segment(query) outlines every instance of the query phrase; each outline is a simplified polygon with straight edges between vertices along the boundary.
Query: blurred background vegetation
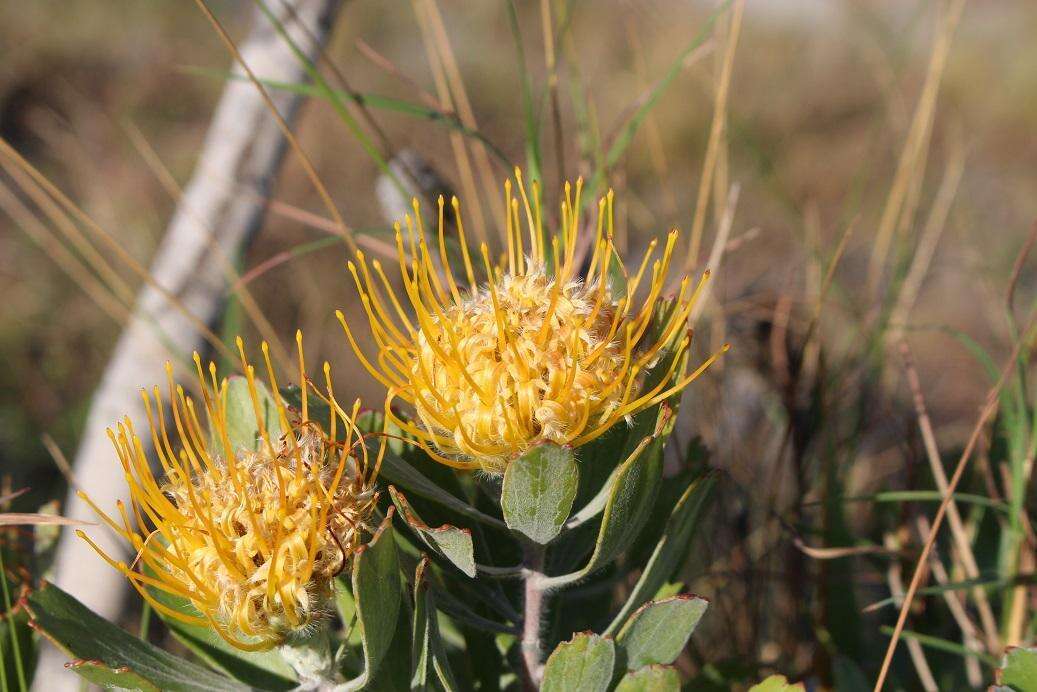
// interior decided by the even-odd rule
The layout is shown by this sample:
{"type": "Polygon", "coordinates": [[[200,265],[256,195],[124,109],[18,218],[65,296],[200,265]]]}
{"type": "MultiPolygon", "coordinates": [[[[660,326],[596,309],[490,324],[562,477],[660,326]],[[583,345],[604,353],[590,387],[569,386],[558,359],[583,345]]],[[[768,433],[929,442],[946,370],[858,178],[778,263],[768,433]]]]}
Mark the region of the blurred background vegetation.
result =
{"type": "MultiPolygon", "coordinates": [[[[685,399],[681,445],[672,452],[672,469],[707,464],[725,471],[720,500],[686,573],[686,585],[714,602],[682,665],[687,676],[725,688],[773,670],[848,688],[874,678],[897,610],[891,605],[868,609],[909,579],[936,505],[932,491],[934,482],[902,352],[909,347],[937,444],[949,476],[1004,361],[1021,339],[1010,399],[984,433],[960,489],[988,501],[960,503],[980,573],[971,576],[944,532],[936,546],[951,584],[973,578],[989,586],[999,645],[1032,641],[1033,534],[1017,512],[1031,496],[1033,397],[1027,382],[1030,335],[1025,327],[1035,288],[1034,258],[1012,273],[1037,211],[1037,4],[1023,0],[968,4],[952,36],[926,139],[899,184],[897,172],[952,2],[924,1],[749,0],[735,56],[717,178],[740,187],[715,289],[699,323],[699,355],[728,340],[735,347],[685,399]],[[875,251],[891,199],[900,189],[908,211],[894,216],[888,253],[875,251]],[[1014,285],[1015,310],[1005,301],[1014,285]]],[[[616,192],[620,237],[635,262],[650,237],[692,228],[730,17],[725,11],[700,47],[680,59],[715,10],[713,2],[555,0],[560,137],[549,105],[540,2],[438,2],[438,6],[480,132],[509,162],[529,167],[529,124],[536,121],[549,209],[561,177],[590,177],[636,112],[646,115],[622,156],[606,169],[616,192]],[[533,118],[524,110],[523,81],[531,83],[533,118]],[[517,56],[512,6],[525,54],[517,56]]],[[[88,212],[138,261],[147,266],[176,202],[142,154],[142,140],[181,184],[189,175],[229,64],[227,52],[192,2],[38,0],[0,4],[0,134],[88,212]]],[[[21,229],[0,213],[0,469],[8,487],[32,489],[14,504],[22,510],[65,495],[64,482],[42,438],[72,456],[90,400],[121,327],[21,229]]],[[[371,106],[380,146],[418,152],[459,194],[465,191],[444,120],[425,117],[443,106],[428,56],[444,47],[421,13],[428,3],[356,1],[347,5],[328,53],[356,92],[419,104],[416,114],[371,106]]],[[[302,327],[311,364],[327,358],[353,393],[377,403],[382,392],[357,366],[333,318],[334,308],[357,309],[344,248],[325,231],[275,210],[238,268],[284,343],[302,327]]],[[[904,690],[924,685],[926,665],[943,690],[990,680],[998,652],[982,637],[981,656],[963,655],[968,626],[983,619],[964,586],[946,592],[919,596],[907,622],[925,661],[899,653],[892,676],[904,690]],[[964,619],[945,600],[961,595],[964,619]]],[[[391,230],[375,184],[381,170],[325,101],[312,100],[300,123],[300,138],[351,227],[378,238],[391,230]]],[[[273,196],[300,209],[323,211],[297,160],[290,156],[273,196]]],[[[236,37],[247,31],[250,2],[210,2],[236,37]]],[[[727,194],[717,183],[697,268],[708,258],[727,194]]],[[[260,338],[233,299],[219,331],[260,338]]],[[[510,169],[493,157],[501,181],[510,169]]],[[[125,282],[140,282],[123,266],[125,282]]]]}

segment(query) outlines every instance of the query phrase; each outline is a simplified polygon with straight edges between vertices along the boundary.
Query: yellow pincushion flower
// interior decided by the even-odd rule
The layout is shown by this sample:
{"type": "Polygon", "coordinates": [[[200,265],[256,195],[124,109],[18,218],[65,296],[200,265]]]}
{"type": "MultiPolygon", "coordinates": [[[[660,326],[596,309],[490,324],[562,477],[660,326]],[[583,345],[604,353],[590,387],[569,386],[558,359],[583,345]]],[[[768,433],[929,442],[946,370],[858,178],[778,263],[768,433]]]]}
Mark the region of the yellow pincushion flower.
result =
{"type": "Polygon", "coordinates": [[[353,421],[360,407],[357,401],[349,415],[334,400],[327,363],[325,373],[330,414],[323,422],[310,419],[307,389],[299,334],[301,411],[290,409],[279,394],[265,342],[263,351],[272,392],[267,399],[239,342],[238,346],[260,437],[254,450],[233,447],[228,422],[228,380],[217,381],[215,365],[211,364],[207,378],[195,353],[197,374],[211,435],[202,427],[194,401],[173,383],[172,367],[167,363],[168,395],[172,421],[167,420],[159,389],[143,393],[152,441],[165,477],[155,477],[131,420],[127,418],[109,433],[121,461],[131,496],[130,511],[120,502],[118,522],[81,495],[101,518],[137,552],[131,565],[113,559],[80,532],[114,568],[118,569],[158,611],[188,623],[210,626],[236,648],[258,651],[284,642],[291,633],[306,629],[325,613],[335,576],[347,566],[361,539],[361,532],[377,498],[365,445],[353,421]],[[188,600],[201,615],[184,614],[156,599],[147,586],[188,600]],[[171,426],[177,430],[182,448],[176,453],[169,437],[171,426]],[[262,409],[273,400],[270,425],[263,424],[262,409]]]}
{"type": "Polygon", "coordinates": [[[669,233],[661,257],[652,259],[657,243],[653,239],[637,271],[631,276],[618,258],[613,241],[613,193],[599,200],[595,230],[584,230],[580,217],[582,180],[572,189],[566,184],[559,235],[545,236],[537,185],[532,186],[532,204],[516,170],[520,198],[513,196],[510,180],[505,185],[507,250],[498,262],[492,262],[487,244],[480,245],[481,262],[473,262],[464,234],[458,199],[451,200],[458,232],[458,250],[468,286],[459,286],[450,262],[442,197],[438,209],[438,249],[430,250],[416,199],[413,218],[405,218],[406,233],[396,225],[396,242],[405,300],[413,310],[405,311],[379,262],[357,252],[357,264],[349,264],[378,349],[375,358],[366,357],[340,310],[337,315],[355,352],[368,371],[387,387],[386,417],[407,432],[435,459],[450,466],[502,472],[509,461],[541,441],[578,446],[596,438],[616,423],[675,394],[697,377],[716,356],[688,375],[677,374],[691,337],[685,334],[687,321],[706,276],[693,288],[685,277],[661,324],[656,323],[678,232],[669,233]],[[643,392],[644,374],[666,353],[669,371],[643,392]],[[396,398],[412,405],[417,423],[399,419],[391,409],[396,398]],[[477,280],[477,266],[486,280],[477,280]]]}

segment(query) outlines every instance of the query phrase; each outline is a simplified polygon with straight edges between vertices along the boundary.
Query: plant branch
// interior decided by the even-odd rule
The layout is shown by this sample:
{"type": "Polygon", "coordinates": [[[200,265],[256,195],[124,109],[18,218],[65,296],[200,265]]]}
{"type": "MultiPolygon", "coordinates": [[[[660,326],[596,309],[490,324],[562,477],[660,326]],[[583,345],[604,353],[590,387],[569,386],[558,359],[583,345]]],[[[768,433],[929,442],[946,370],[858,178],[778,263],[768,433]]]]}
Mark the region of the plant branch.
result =
{"type": "Polygon", "coordinates": [[[546,597],[543,568],[545,547],[529,543],[524,549],[523,561],[524,597],[523,624],[521,648],[524,669],[523,674],[525,684],[528,690],[538,690],[543,670],[540,632],[546,597]]]}

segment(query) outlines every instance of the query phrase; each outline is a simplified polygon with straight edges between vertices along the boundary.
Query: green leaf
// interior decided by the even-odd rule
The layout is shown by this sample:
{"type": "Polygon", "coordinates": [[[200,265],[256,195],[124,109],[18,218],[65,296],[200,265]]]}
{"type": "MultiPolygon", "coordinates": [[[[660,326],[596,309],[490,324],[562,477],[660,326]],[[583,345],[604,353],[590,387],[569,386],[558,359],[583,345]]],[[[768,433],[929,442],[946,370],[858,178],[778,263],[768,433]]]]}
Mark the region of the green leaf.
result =
{"type": "Polygon", "coordinates": [[[450,525],[444,525],[434,528],[427,525],[417,514],[402,493],[395,486],[389,485],[389,492],[392,500],[404,521],[421,539],[428,547],[448,560],[468,577],[476,578],[476,567],[473,543],[471,531],[450,525]]]}
{"type": "Polygon", "coordinates": [[[412,667],[411,690],[435,689],[432,683],[434,677],[447,692],[451,692],[458,689],[445,652],[439,631],[434,597],[426,577],[426,571],[430,562],[426,556],[420,561],[415,573],[414,594],[414,616],[412,632],[412,667]]]}
{"type": "Polygon", "coordinates": [[[501,499],[501,505],[506,523],[510,529],[541,545],[546,544],[558,535],[570,513],[578,484],[579,470],[570,448],[544,442],[530,450],[508,465],[504,475],[501,499]]]}
{"type": "MultiPolygon", "coordinates": [[[[226,428],[230,443],[235,451],[244,450],[257,451],[261,440],[259,424],[246,377],[235,376],[228,379],[226,399],[226,428]]],[[[269,390],[259,379],[254,380],[259,411],[271,441],[280,438],[283,433],[275,401],[269,390]]],[[[214,440],[214,448],[222,450],[222,443],[214,440]]]]}
{"type": "Polygon", "coordinates": [[[1010,648],[1003,657],[1002,666],[996,673],[997,683],[1015,692],[1031,692],[1037,689],[1037,648],[1023,648],[1010,648]]]}
{"type": "Polygon", "coordinates": [[[351,582],[364,661],[364,670],[360,675],[338,688],[343,692],[361,689],[370,681],[378,669],[392,642],[402,595],[399,563],[392,524],[392,519],[394,508],[390,507],[385,520],[375,533],[371,541],[357,551],[352,567],[351,582]]]}
{"type": "Polygon", "coordinates": [[[231,691],[248,690],[246,686],[208,669],[180,658],[139,639],[99,617],[71,596],[52,584],[45,584],[29,596],[27,602],[34,627],[75,660],[69,666],[91,681],[109,687],[121,687],[131,689],[182,691],[231,691]]]}
{"type": "Polygon", "coordinates": [[[505,522],[483,513],[442,489],[393,452],[386,449],[380,471],[380,477],[386,481],[394,484],[416,495],[445,506],[461,515],[491,526],[506,528],[505,522]]]}
{"type": "Polygon", "coordinates": [[[676,692],[680,690],[680,677],[678,671],[671,666],[651,665],[626,673],[615,688],[614,692],[676,692]]]}
{"type": "Polygon", "coordinates": [[[686,595],[649,603],[638,610],[620,632],[616,640],[626,657],[626,668],[633,670],[652,664],[671,664],[684,648],[689,638],[708,606],[708,601],[697,596],[686,595]]]}
{"type": "Polygon", "coordinates": [[[749,692],[794,692],[797,690],[803,691],[806,687],[801,683],[790,684],[784,675],[773,675],[750,688],[749,692]]]}
{"type": "MultiPolygon", "coordinates": [[[[256,690],[290,690],[298,685],[292,670],[276,650],[250,652],[237,649],[216,634],[212,629],[184,622],[155,609],[154,613],[158,615],[176,638],[193,653],[210,666],[217,669],[256,690]]],[[[197,610],[185,599],[159,589],[149,587],[149,591],[155,599],[167,607],[188,615],[198,616],[197,610]]]]}
{"type": "Polygon", "coordinates": [[[579,633],[574,635],[570,641],[559,644],[547,660],[540,692],[605,692],[609,687],[615,662],[615,647],[612,640],[592,633],[579,633]]]}
{"type": "Polygon", "coordinates": [[[587,564],[581,569],[575,572],[545,579],[543,584],[548,588],[557,588],[583,579],[615,558],[627,549],[640,532],[650,515],[660,483],[662,471],[662,448],[669,432],[670,408],[664,405],[659,411],[655,431],[650,437],[645,437],[613,475],[594,550],[587,564]]]}
{"type": "Polygon", "coordinates": [[[113,669],[98,661],[74,660],[67,664],[67,668],[75,672],[86,680],[106,689],[125,690],[138,690],[142,692],[162,692],[162,690],[154,685],[147,679],[128,668],[113,669]]]}
{"type": "Polygon", "coordinates": [[[604,633],[611,634],[620,628],[632,612],[654,597],[683,561],[689,549],[693,535],[716,482],[716,476],[710,474],[691,483],[676,504],[665,527],[663,534],[626,602],[604,633]]]}

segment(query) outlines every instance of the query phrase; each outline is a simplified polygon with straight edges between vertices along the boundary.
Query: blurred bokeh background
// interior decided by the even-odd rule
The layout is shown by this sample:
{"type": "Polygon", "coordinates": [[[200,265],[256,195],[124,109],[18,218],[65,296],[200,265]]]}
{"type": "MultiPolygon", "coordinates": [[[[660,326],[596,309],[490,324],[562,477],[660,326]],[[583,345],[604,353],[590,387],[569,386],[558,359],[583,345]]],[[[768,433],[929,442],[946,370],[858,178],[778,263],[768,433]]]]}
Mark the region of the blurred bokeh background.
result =
{"type": "MultiPolygon", "coordinates": [[[[1012,272],[1037,211],[1037,4],[1023,0],[968,3],[954,31],[944,31],[957,1],[749,0],[734,59],[717,179],[737,185],[737,203],[711,298],[699,320],[698,356],[728,340],[734,348],[684,400],[682,440],[699,439],[725,477],[715,517],[687,571],[686,583],[716,605],[682,665],[687,674],[725,686],[770,669],[825,682],[873,679],[895,609],[862,610],[889,595],[895,564],[909,577],[921,542],[917,520],[932,516],[936,503],[875,496],[878,492],[933,489],[901,351],[909,346],[938,445],[951,470],[1035,296],[1034,258],[1012,272]],[[907,171],[897,176],[918,120],[927,128],[907,171]],[[946,42],[946,65],[934,86],[933,59],[946,42]],[[909,211],[884,219],[899,189],[909,211]],[[890,224],[888,251],[876,251],[885,224],[890,224]],[[1016,316],[1005,302],[1014,284],[1016,316]],[[932,87],[932,110],[919,107],[932,87]]],[[[37,0],[0,3],[0,135],[86,211],[136,260],[147,267],[176,204],[155,161],[182,184],[189,176],[230,64],[228,53],[193,2],[37,0]]],[[[678,60],[716,8],[714,3],[659,0],[555,1],[560,138],[549,105],[540,2],[514,3],[538,122],[549,209],[561,177],[594,176],[600,159],[642,105],[658,96],[606,180],[616,189],[620,237],[635,262],[649,238],[673,227],[692,229],[730,21],[727,11],[685,61],[678,60]],[[652,90],[671,69],[676,75],[664,90],[652,90]]],[[[0,474],[6,487],[31,489],[14,503],[22,511],[65,496],[66,483],[43,439],[73,457],[92,398],[122,328],[23,226],[0,212],[0,474]]],[[[237,266],[249,289],[285,346],[302,327],[310,363],[330,360],[345,390],[376,403],[382,391],[356,364],[334,318],[333,309],[357,310],[344,247],[326,231],[275,209],[237,266]]],[[[355,91],[444,110],[428,54],[443,48],[412,3],[355,0],[343,10],[327,53],[355,91]]],[[[480,133],[512,164],[528,165],[522,70],[507,3],[440,0],[438,6],[480,133]]],[[[376,183],[382,172],[328,104],[314,98],[299,118],[298,137],[355,232],[388,238],[391,215],[376,183]]],[[[456,130],[422,115],[371,107],[387,155],[416,151],[459,195],[465,191],[449,135],[456,130]]],[[[998,425],[987,426],[979,454],[989,473],[969,472],[962,487],[1004,501],[998,425]]],[[[296,156],[289,155],[272,196],[287,206],[325,213],[296,156]]],[[[962,631],[937,596],[928,596],[912,612],[912,625],[942,640],[962,643],[962,631]]],[[[976,681],[960,652],[926,646],[929,665],[945,690],[976,681]]],[[[245,35],[253,14],[250,2],[209,2],[235,38],[245,35]]],[[[233,298],[215,331],[259,342],[259,331],[233,298]]],[[[695,271],[707,263],[728,194],[717,185],[695,271]]],[[[904,690],[923,684],[906,653],[897,658],[896,678],[904,690]]],[[[970,515],[970,527],[996,544],[997,521],[970,515]]],[[[1001,640],[1028,641],[1030,609],[1023,626],[1006,625],[1001,640]]],[[[705,462],[683,448],[673,451],[673,466],[705,462]]],[[[113,257],[119,276],[135,288],[141,279],[113,257]]],[[[979,557],[984,571],[997,569],[997,556],[979,557]]],[[[1021,364],[1023,410],[1032,413],[1021,364]]],[[[501,181],[510,168],[491,156],[501,181]]]]}

